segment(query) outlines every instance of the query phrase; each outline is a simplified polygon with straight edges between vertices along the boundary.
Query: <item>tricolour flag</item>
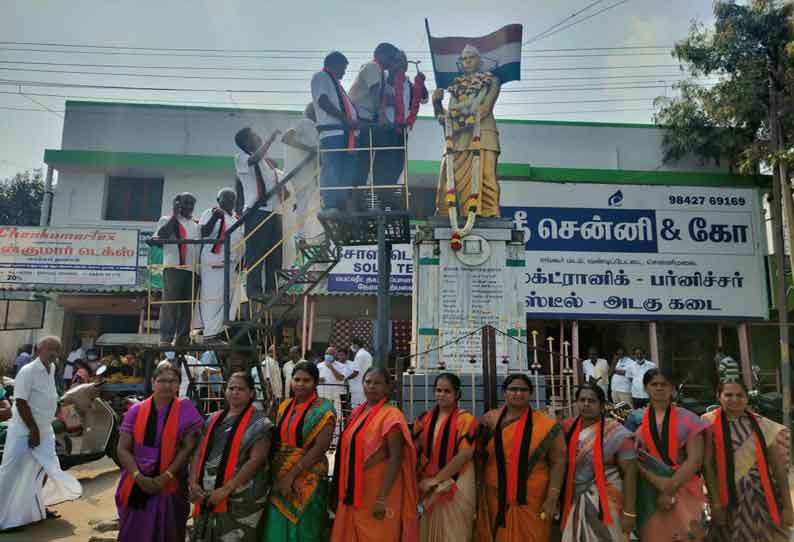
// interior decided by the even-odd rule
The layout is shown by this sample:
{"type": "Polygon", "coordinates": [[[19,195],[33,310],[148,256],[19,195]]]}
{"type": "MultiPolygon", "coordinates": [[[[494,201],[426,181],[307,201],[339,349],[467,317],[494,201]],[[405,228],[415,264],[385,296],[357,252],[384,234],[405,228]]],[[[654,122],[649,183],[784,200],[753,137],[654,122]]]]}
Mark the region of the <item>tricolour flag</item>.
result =
{"type": "Polygon", "coordinates": [[[510,81],[520,80],[520,75],[522,36],[523,28],[521,24],[514,24],[508,25],[488,35],[480,37],[434,37],[430,35],[429,23],[425,19],[429,45],[433,62],[436,84],[437,88],[446,88],[451,84],[454,78],[463,71],[459,63],[460,55],[466,45],[471,45],[479,49],[484,69],[493,73],[504,83],[510,81]]]}

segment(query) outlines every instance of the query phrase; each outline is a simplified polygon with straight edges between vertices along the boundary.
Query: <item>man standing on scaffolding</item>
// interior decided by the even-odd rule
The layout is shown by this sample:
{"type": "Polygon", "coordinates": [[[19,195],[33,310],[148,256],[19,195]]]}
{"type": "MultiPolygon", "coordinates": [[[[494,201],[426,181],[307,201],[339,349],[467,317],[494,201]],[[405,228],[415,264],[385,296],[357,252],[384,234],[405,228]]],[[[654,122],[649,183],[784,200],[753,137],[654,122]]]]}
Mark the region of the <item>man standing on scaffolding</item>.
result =
{"type": "MultiPolygon", "coordinates": [[[[200,300],[196,307],[193,327],[203,330],[203,344],[222,342],[224,320],[235,320],[240,297],[239,276],[236,270],[241,258],[242,231],[237,229],[231,234],[230,269],[230,304],[229,313],[224,315],[223,289],[224,285],[224,254],[223,243],[202,246],[200,258],[200,300]]],[[[220,189],[216,198],[217,206],[205,210],[199,221],[203,238],[225,240],[229,229],[239,220],[239,215],[234,211],[236,202],[236,192],[230,187],[220,189]]]]}
{"type": "Polygon", "coordinates": [[[251,127],[246,127],[236,133],[235,142],[241,151],[235,156],[235,170],[242,190],[242,205],[245,230],[245,264],[248,271],[246,282],[247,298],[263,300],[265,292],[273,292],[275,288],[275,271],[281,268],[281,248],[277,245],[281,239],[281,216],[271,216],[274,212],[272,192],[279,180],[274,163],[266,157],[267,151],[281,132],[276,129],[265,142],[251,127]],[[264,269],[265,275],[265,288],[263,292],[262,275],[264,269]],[[266,266],[263,257],[270,252],[266,266]]]}
{"type": "Polygon", "coordinates": [[[341,83],[348,65],[348,60],[341,52],[335,51],[325,57],[323,70],[314,74],[311,81],[311,89],[314,113],[316,117],[316,128],[319,133],[321,156],[320,191],[324,210],[338,209],[348,211],[354,211],[357,198],[346,190],[333,189],[355,186],[356,156],[353,150],[357,145],[358,129],[358,113],[350,98],[341,83]]]}
{"type": "MultiPolygon", "coordinates": [[[[190,328],[192,301],[195,296],[198,244],[167,244],[162,247],[163,257],[163,302],[160,312],[160,346],[187,345],[190,328]]],[[[155,231],[156,239],[173,240],[200,239],[200,232],[198,224],[192,216],[196,201],[195,196],[189,193],[182,193],[174,197],[172,214],[161,217],[155,231]]]]}

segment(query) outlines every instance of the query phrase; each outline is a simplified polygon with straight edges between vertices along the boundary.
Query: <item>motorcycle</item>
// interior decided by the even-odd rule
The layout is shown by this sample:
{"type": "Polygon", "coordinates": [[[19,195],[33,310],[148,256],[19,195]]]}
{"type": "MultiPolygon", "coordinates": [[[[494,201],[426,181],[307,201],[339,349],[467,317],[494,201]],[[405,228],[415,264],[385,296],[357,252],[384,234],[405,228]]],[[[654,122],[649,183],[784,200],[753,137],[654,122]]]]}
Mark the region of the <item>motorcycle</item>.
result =
{"type": "MultiPolygon", "coordinates": [[[[101,367],[96,374],[100,381],[81,384],[72,387],[63,394],[59,402],[62,414],[71,410],[72,415],[63,415],[53,421],[52,426],[55,433],[56,452],[62,469],[67,470],[72,467],[92,462],[107,456],[119,465],[116,452],[120,421],[118,416],[109,403],[100,397],[103,372],[101,367]]],[[[0,442],[0,459],[1,461],[5,441],[0,442]]]]}

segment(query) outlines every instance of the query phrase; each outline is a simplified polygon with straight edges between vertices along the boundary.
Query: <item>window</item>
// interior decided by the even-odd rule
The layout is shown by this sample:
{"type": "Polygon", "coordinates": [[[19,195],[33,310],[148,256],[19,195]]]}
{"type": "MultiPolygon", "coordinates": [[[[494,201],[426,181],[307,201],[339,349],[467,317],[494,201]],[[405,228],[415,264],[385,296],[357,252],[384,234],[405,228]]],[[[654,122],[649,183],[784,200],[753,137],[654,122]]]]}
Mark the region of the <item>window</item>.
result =
{"type": "Polygon", "coordinates": [[[105,220],[154,222],[158,220],[161,215],[163,188],[163,178],[156,178],[110,177],[107,190],[105,220]]]}

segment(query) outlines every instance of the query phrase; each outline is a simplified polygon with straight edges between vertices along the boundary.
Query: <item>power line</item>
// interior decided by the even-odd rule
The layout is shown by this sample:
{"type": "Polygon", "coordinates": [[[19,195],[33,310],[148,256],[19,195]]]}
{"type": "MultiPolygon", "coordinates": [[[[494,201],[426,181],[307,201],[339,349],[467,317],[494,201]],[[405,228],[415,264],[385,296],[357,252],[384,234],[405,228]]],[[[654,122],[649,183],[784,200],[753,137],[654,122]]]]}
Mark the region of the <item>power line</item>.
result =
{"type": "Polygon", "coordinates": [[[540,39],[544,39],[591,19],[605,12],[628,2],[630,0],[621,0],[604,8],[579,20],[573,22],[556,30],[545,35],[540,39]]]}
{"type": "MultiPolygon", "coordinates": [[[[574,100],[534,101],[520,101],[498,102],[497,107],[510,106],[545,105],[593,103],[639,102],[652,100],[656,97],[646,97],[644,98],[621,98],[574,100]]],[[[92,96],[64,94],[42,93],[35,93],[25,92],[26,96],[48,97],[68,99],[109,101],[126,101],[131,104],[152,103],[150,101],[133,98],[92,96]]],[[[296,102],[284,103],[240,101],[232,99],[233,106],[260,106],[264,107],[275,106],[292,106],[296,107],[303,106],[304,102],[296,102]]],[[[164,100],[157,103],[178,105],[189,104],[216,106],[221,102],[194,100],[188,100],[170,101],[164,100]]],[[[11,95],[20,95],[18,91],[0,91],[0,94],[11,95]]]]}
{"type": "MultiPolygon", "coordinates": [[[[229,68],[217,66],[165,66],[117,64],[66,63],[50,62],[31,62],[0,60],[0,64],[19,64],[39,66],[84,67],[132,69],[157,69],[209,71],[291,71],[286,69],[276,69],[270,70],[247,67],[243,68],[229,68]]],[[[616,79],[650,77],[666,77],[685,76],[681,71],[674,73],[656,74],[650,73],[630,75],[570,77],[541,78],[523,79],[523,81],[534,80],[569,80],[592,79],[616,79]]],[[[307,81],[305,77],[298,78],[257,78],[257,80],[282,81],[292,80],[299,81],[307,81]]],[[[6,68],[0,67],[2,69],[17,71],[36,71],[29,68],[10,67],[6,68]]],[[[312,73],[315,70],[298,70],[312,73]]],[[[113,75],[109,72],[98,72],[102,74],[113,75]]],[[[68,73],[82,73],[69,71],[68,73]]]]}
{"type": "MultiPolygon", "coordinates": [[[[577,114],[606,113],[617,112],[626,112],[653,111],[653,109],[645,108],[623,108],[619,109],[578,110],[528,113],[518,114],[523,117],[532,116],[564,115],[577,114]]],[[[50,110],[31,108],[4,106],[0,106],[0,110],[25,111],[30,112],[63,114],[66,110],[50,110]]],[[[80,114],[107,114],[104,112],[98,112],[84,111],[80,114]]]]}
{"type": "Polygon", "coordinates": [[[552,30],[564,24],[568,21],[573,19],[582,13],[602,2],[604,0],[596,0],[583,8],[575,12],[561,21],[549,27],[543,31],[533,36],[523,43],[523,45],[527,45],[542,38],[543,36],[547,34],[552,30]]]}
{"type": "Polygon", "coordinates": [[[20,92],[19,95],[31,102],[38,105],[48,112],[52,113],[61,118],[64,116],[59,112],[52,109],[45,104],[37,100],[32,97],[20,92]]]}
{"type": "MultiPolygon", "coordinates": [[[[197,48],[151,47],[146,47],[122,45],[60,43],[50,42],[0,41],[0,46],[11,45],[18,45],[52,47],[112,49],[148,51],[210,52],[266,53],[270,52],[287,53],[326,53],[330,51],[323,49],[259,49],[197,48]]],[[[641,44],[639,45],[632,45],[601,47],[564,48],[548,49],[533,49],[525,51],[530,53],[541,52],[554,52],[600,50],[656,49],[669,49],[672,45],[659,45],[641,44]]],[[[348,53],[372,55],[372,51],[366,50],[347,50],[348,53]]],[[[426,52],[426,50],[406,50],[405,53],[419,53],[426,52]]]]}
{"type": "MultiPolygon", "coordinates": [[[[126,90],[161,92],[176,92],[227,93],[231,92],[241,94],[288,94],[309,95],[309,90],[234,89],[201,88],[183,87],[156,87],[125,85],[92,84],[76,83],[64,83],[49,81],[38,81],[7,79],[0,79],[0,84],[17,85],[39,87],[78,88],[126,90]]],[[[670,85],[664,84],[657,84],[653,82],[638,82],[643,84],[609,85],[591,86],[564,86],[550,85],[539,87],[532,87],[502,90],[502,93],[515,93],[569,91],[594,91],[665,88],[670,85]]],[[[703,84],[695,84],[695,86],[707,86],[703,84]]]]}
{"type": "MultiPolygon", "coordinates": [[[[63,70],[32,68],[0,67],[1,70],[46,73],[123,76],[136,77],[153,77],[201,79],[236,80],[277,81],[308,81],[308,78],[279,78],[244,76],[204,76],[184,74],[159,74],[137,73],[102,72],[63,70]]],[[[523,68],[521,73],[537,72],[586,71],[645,69],[674,68],[679,66],[672,64],[646,64],[644,65],[607,66],[548,67],[523,68]]],[[[305,69],[263,69],[251,68],[251,71],[278,72],[292,72],[313,73],[317,70],[305,69]]],[[[153,69],[183,69],[174,67],[160,66],[137,66],[138,68],[153,69]]],[[[194,68],[183,68],[187,70],[194,68]]]]}

